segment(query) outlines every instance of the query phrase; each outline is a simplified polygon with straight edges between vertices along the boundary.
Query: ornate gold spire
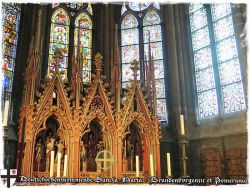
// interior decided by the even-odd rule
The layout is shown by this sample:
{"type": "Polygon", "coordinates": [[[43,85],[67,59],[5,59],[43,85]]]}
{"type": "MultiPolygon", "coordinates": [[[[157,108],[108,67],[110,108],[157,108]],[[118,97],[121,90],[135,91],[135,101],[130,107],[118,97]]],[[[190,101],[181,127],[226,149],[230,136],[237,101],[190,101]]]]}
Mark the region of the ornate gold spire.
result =
{"type": "Polygon", "coordinates": [[[118,40],[118,26],[116,23],[115,28],[114,46],[114,54],[112,70],[111,79],[111,90],[115,104],[115,107],[117,111],[120,111],[120,103],[121,85],[121,81],[120,76],[121,78],[120,71],[120,54],[118,40]]]}

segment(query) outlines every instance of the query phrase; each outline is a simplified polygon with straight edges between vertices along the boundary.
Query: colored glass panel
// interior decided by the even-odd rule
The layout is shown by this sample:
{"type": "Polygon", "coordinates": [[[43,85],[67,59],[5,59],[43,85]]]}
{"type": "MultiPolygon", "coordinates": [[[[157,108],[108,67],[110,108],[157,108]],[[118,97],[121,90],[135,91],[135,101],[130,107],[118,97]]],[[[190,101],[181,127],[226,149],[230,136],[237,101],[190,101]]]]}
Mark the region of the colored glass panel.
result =
{"type": "MultiPolygon", "coordinates": [[[[156,42],[158,43],[153,43],[149,44],[151,45],[151,52],[153,56],[153,58],[154,60],[163,59],[162,43],[163,42],[156,42]]],[[[148,44],[144,44],[144,56],[145,54],[147,61],[148,59],[148,44]]]]}
{"type": "Polygon", "coordinates": [[[153,10],[149,10],[145,16],[143,20],[143,24],[144,26],[151,25],[160,24],[161,21],[159,15],[153,10]]]}
{"type": "Polygon", "coordinates": [[[128,29],[126,30],[122,30],[121,35],[122,33],[123,38],[122,36],[122,46],[127,45],[134,44],[138,44],[139,42],[139,34],[137,29],[128,29]]]}
{"type": "Polygon", "coordinates": [[[206,12],[204,8],[200,9],[190,15],[190,21],[191,31],[194,31],[203,27],[206,25],[207,25],[207,21],[206,12]]]}
{"type": "Polygon", "coordinates": [[[161,26],[159,25],[154,25],[152,26],[148,26],[144,27],[143,31],[144,37],[143,35],[144,39],[143,38],[144,42],[148,42],[149,34],[150,31],[150,41],[153,42],[161,41],[162,39],[161,30],[161,26]]]}
{"type": "Polygon", "coordinates": [[[168,120],[168,116],[167,109],[166,99],[158,99],[157,102],[157,115],[158,115],[160,120],[162,121],[166,121],[168,120]]]}
{"type": "Polygon", "coordinates": [[[121,28],[121,29],[125,29],[134,28],[138,26],[138,22],[136,18],[131,14],[129,14],[125,16],[122,21],[121,28]]]}
{"type": "Polygon", "coordinates": [[[224,110],[227,113],[235,112],[240,111],[245,109],[246,107],[244,96],[243,87],[241,82],[237,83],[236,83],[222,87],[223,104],[224,110]]]}
{"type": "Polygon", "coordinates": [[[222,85],[223,85],[235,82],[241,81],[241,74],[239,64],[238,58],[231,60],[227,62],[225,62],[219,65],[220,77],[220,81],[222,85]]]}
{"type": "Polygon", "coordinates": [[[126,46],[122,47],[122,63],[131,63],[134,59],[139,60],[139,45],[129,45],[131,46],[126,46]]]}
{"type": "Polygon", "coordinates": [[[198,72],[196,72],[196,83],[197,91],[200,92],[206,90],[211,89],[215,87],[215,82],[214,78],[213,69],[211,66],[210,68],[204,69],[198,72]]]}
{"type": "Polygon", "coordinates": [[[51,20],[50,42],[49,54],[49,58],[48,65],[49,63],[48,70],[48,74],[50,77],[55,68],[55,61],[53,57],[53,55],[56,49],[63,49],[64,51],[63,57],[60,61],[59,68],[61,75],[62,78],[65,79],[67,74],[68,54],[69,33],[69,27],[70,21],[68,16],[64,9],[60,8],[53,13],[51,20]]]}
{"type": "Polygon", "coordinates": [[[74,39],[75,51],[75,56],[77,56],[78,49],[77,51],[78,43],[78,39],[80,39],[81,51],[83,56],[83,70],[82,74],[83,78],[82,78],[84,83],[88,83],[91,79],[91,69],[92,49],[92,22],[90,17],[84,12],[83,12],[76,18],[75,23],[74,39]],[[80,27],[80,31],[79,29],[80,27]]]}
{"type": "Polygon", "coordinates": [[[214,88],[213,90],[209,90],[205,92],[201,93],[198,94],[198,101],[199,113],[201,118],[205,118],[218,115],[218,109],[217,98],[216,91],[214,88]]]}
{"type": "Polygon", "coordinates": [[[11,100],[12,87],[13,83],[14,72],[16,53],[18,37],[19,25],[20,24],[21,8],[19,4],[13,4],[3,3],[2,6],[2,18],[3,32],[2,47],[3,51],[2,56],[2,65],[3,75],[2,96],[2,108],[4,108],[4,103],[6,99],[11,100]]]}
{"type": "Polygon", "coordinates": [[[214,29],[215,37],[216,41],[222,40],[223,39],[234,34],[234,30],[233,26],[232,17],[230,16],[228,16],[215,22],[214,23],[214,29]]]}
{"type": "Polygon", "coordinates": [[[213,21],[215,21],[228,15],[231,14],[231,7],[229,3],[225,3],[221,4],[212,4],[211,7],[212,17],[213,21]]]}
{"type": "Polygon", "coordinates": [[[208,27],[205,27],[192,33],[192,41],[193,49],[194,51],[201,48],[206,46],[210,44],[209,34],[208,31],[208,27]]]}
{"type": "Polygon", "coordinates": [[[218,60],[219,62],[223,62],[230,59],[234,58],[238,56],[236,44],[235,37],[233,37],[235,36],[231,37],[222,41],[217,43],[216,48],[217,46],[217,54],[218,60]]]}
{"type": "Polygon", "coordinates": [[[206,68],[210,66],[212,66],[212,59],[211,48],[209,47],[205,47],[207,48],[204,48],[195,52],[194,53],[194,57],[195,69],[196,71],[206,68]]]}

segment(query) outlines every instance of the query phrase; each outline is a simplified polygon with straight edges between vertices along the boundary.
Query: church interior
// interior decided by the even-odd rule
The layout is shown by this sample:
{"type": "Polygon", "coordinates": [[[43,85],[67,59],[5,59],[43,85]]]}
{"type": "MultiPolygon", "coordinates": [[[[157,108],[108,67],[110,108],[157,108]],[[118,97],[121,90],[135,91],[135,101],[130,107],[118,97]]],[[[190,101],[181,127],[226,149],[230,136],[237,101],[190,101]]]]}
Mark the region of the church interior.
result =
{"type": "Polygon", "coordinates": [[[242,179],[247,178],[247,144],[248,140],[247,123],[247,53],[246,30],[246,4],[223,3],[219,4],[184,3],[180,4],[131,2],[89,3],[79,1],[72,3],[2,3],[2,94],[1,103],[4,144],[4,168],[18,169],[19,174],[29,177],[92,177],[121,178],[125,176],[133,178],[137,177],[144,178],[152,176],[159,178],[173,177],[242,179]]]}

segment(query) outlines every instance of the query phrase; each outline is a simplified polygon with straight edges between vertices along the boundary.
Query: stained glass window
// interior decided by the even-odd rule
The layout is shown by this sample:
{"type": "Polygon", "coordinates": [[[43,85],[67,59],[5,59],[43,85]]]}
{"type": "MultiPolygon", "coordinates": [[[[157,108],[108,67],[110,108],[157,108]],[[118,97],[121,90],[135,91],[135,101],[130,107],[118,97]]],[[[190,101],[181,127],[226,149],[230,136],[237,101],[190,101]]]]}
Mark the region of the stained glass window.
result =
{"type": "Polygon", "coordinates": [[[2,45],[3,51],[3,58],[2,62],[3,78],[2,99],[1,98],[2,106],[3,108],[4,106],[4,102],[5,100],[9,100],[11,99],[11,95],[13,82],[14,72],[16,53],[18,37],[19,25],[20,21],[21,9],[20,5],[16,4],[10,4],[4,3],[2,4],[3,12],[2,16],[3,34],[3,41],[2,45]]]}
{"type": "Polygon", "coordinates": [[[149,36],[150,34],[150,39],[151,53],[152,53],[155,71],[156,87],[157,109],[157,113],[162,121],[166,121],[167,119],[166,97],[165,84],[163,57],[162,42],[161,24],[161,20],[158,14],[158,13],[153,10],[149,10],[146,14],[143,20],[143,30],[144,52],[144,62],[147,62],[149,53],[148,51],[149,47],[149,36]],[[161,71],[160,75],[158,73],[161,71]]]}
{"type": "Polygon", "coordinates": [[[194,67],[196,84],[196,89],[198,109],[198,115],[199,119],[204,119],[230,113],[244,110],[246,107],[244,94],[241,75],[240,66],[234,29],[231,8],[230,4],[212,4],[210,5],[194,4],[189,5],[189,13],[191,34],[192,38],[193,54],[194,67]],[[208,25],[212,25],[211,29],[208,25]]]}
{"type": "MultiPolygon", "coordinates": [[[[79,42],[80,42],[82,53],[83,51],[83,70],[82,74],[83,78],[82,78],[84,83],[86,83],[90,81],[91,73],[91,67],[92,47],[92,22],[89,16],[84,12],[83,12],[76,18],[75,23],[74,39],[75,53],[76,53],[77,53],[78,42],[79,42]],[[80,40],[78,41],[79,38],[80,35],[80,40]],[[80,31],[79,29],[80,27],[80,31]]],[[[78,54],[76,54],[74,55],[76,56],[78,54]]]]}
{"type": "MultiPolygon", "coordinates": [[[[160,17],[155,8],[159,9],[160,8],[159,4],[145,3],[128,3],[127,9],[124,3],[121,13],[123,17],[121,24],[121,48],[122,70],[122,86],[124,89],[127,85],[129,80],[134,78],[132,72],[130,68],[130,64],[134,59],[141,60],[141,64],[147,64],[148,64],[149,46],[149,34],[150,36],[150,42],[151,52],[153,57],[153,61],[155,70],[155,76],[157,104],[157,114],[161,121],[167,121],[168,117],[167,110],[166,89],[165,72],[162,45],[162,40],[161,21],[160,17]]],[[[139,71],[139,80],[143,74],[144,76],[142,69],[139,71]]]]}
{"type": "Polygon", "coordinates": [[[130,63],[135,59],[139,61],[139,55],[140,57],[139,50],[139,31],[137,27],[138,26],[138,22],[135,16],[130,13],[123,18],[121,25],[121,40],[122,38],[121,44],[122,64],[122,83],[123,87],[126,85],[129,80],[133,78],[132,70],[130,68],[130,63]]]}
{"type": "Polygon", "coordinates": [[[48,74],[50,77],[55,68],[55,61],[53,57],[54,51],[59,48],[64,50],[64,56],[61,60],[59,68],[61,75],[63,79],[66,78],[67,74],[68,58],[68,54],[69,34],[69,30],[70,20],[68,15],[64,9],[62,8],[58,8],[53,14],[51,20],[50,42],[49,51],[49,59],[48,74]]]}

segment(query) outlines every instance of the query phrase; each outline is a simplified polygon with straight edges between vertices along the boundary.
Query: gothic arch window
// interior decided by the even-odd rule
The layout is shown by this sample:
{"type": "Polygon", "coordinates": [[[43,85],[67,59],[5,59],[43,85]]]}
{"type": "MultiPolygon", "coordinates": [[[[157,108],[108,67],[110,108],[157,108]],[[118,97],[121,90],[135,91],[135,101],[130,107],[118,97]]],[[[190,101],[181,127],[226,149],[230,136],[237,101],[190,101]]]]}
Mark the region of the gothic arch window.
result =
{"type": "Polygon", "coordinates": [[[83,12],[75,19],[75,25],[74,38],[75,54],[77,51],[78,43],[79,41],[83,51],[83,68],[82,72],[83,78],[82,78],[84,83],[86,83],[90,81],[91,73],[92,45],[92,22],[90,18],[87,13],[83,12]],[[80,35],[80,40],[78,39],[78,35],[80,35]]]}
{"type": "Polygon", "coordinates": [[[64,56],[61,60],[59,68],[62,78],[66,78],[67,74],[68,58],[69,38],[69,29],[70,21],[69,17],[67,13],[63,8],[58,8],[53,14],[51,20],[50,42],[49,53],[49,58],[48,75],[51,76],[51,75],[54,70],[55,66],[55,62],[53,56],[55,50],[59,48],[63,49],[64,51],[64,56]]]}
{"type": "Polygon", "coordinates": [[[5,100],[10,100],[11,98],[12,89],[14,73],[15,62],[18,37],[19,25],[20,23],[21,9],[20,5],[16,4],[11,4],[3,3],[2,8],[3,8],[3,12],[2,16],[3,16],[2,22],[3,28],[3,46],[2,44],[3,50],[3,61],[2,65],[3,77],[2,100],[2,107],[5,106],[3,105],[5,100]]]}
{"type": "Polygon", "coordinates": [[[63,48],[65,53],[62,62],[60,62],[60,71],[63,79],[67,77],[67,73],[69,62],[76,60],[70,58],[71,54],[70,49],[74,49],[73,51],[75,52],[74,57],[78,56],[77,55],[77,51],[78,43],[80,41],[80,50],[82,53],[83,68],[82,73],[83,78],[82,79],[84,83],[89,83],[91,76],[91,71],[92,49],[92,29],[93,27],[92,18],[91,18],[93,14],[91,5],[82,3],[70,3],[64,4],[54,3],[51,8],[55,10],[51,18],[51,28],[50,39],[48,71],[48,75],[51,76],[51,72],[53,71],[55,62],[52,56],[56,48],[63,48]],[[78,36],[80,36],[79,41],[78,40],[78,36]],[[73,30],[69,29],[73,27],[73,30]]]}
{"type": "Polygon", "coordinates": [[[159,13],[160,6],[156,3],[128,3],[128,5],[123,5],[121,12],[122,16],[121,27],[121,54],[122,68],[122,87],[125,88],[131,78],[132,80],[132,72],[130,68],[130,63],[135,59],[141,62],[140,67],[139,75],[142,83],[144,78],[145,80],[145,75],[143,67],[147,62],[149,58],[148,55],[149,33],[150,33],[150,43],[151,49],[155,70],[156,87],[157,107],[157,114],[162,122],[167,121],[168,117],[167,111],[166,88],[166,76],[164,64],[164,59],[162,47],[162,36],[161,19],[159,13]]]}
{"type": "Polygon", "coordinates": [[[212,4],[208,5],[198,4],[191,4],[189,7],[189,12],[190,26],[192,39],[193,57],[196,86],[196,98],[198,119],[201,120],[213,117],[217,117],[242,111],[246,109],[245,97],[243,88],[240,64],[240,60],[237,44],[236,35],[234,29],[233,16],[230,4],[212,4]]]}

